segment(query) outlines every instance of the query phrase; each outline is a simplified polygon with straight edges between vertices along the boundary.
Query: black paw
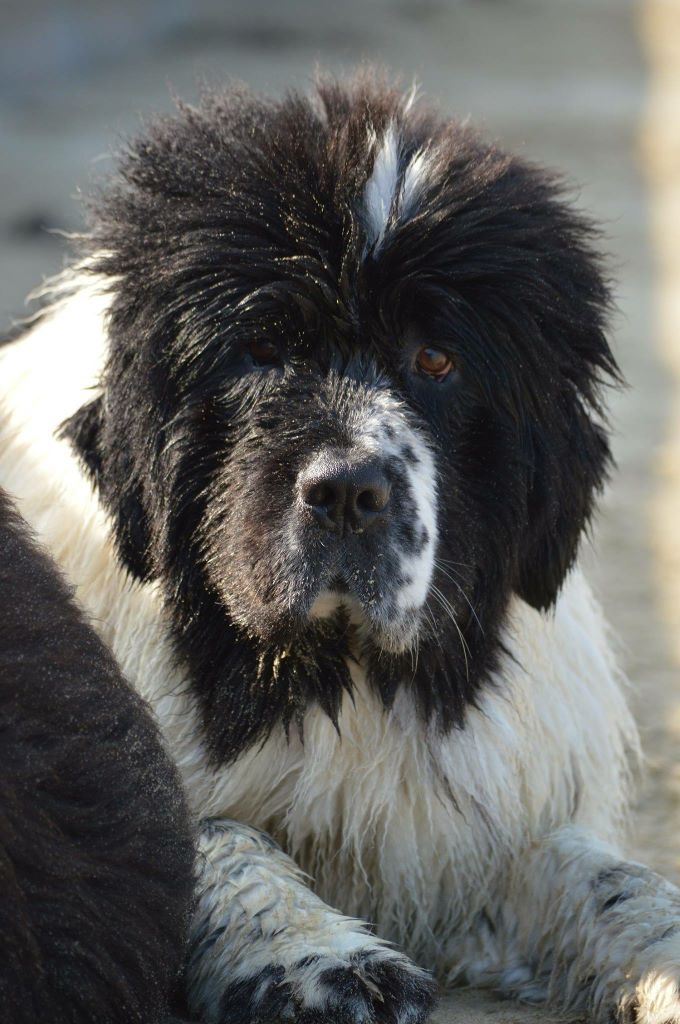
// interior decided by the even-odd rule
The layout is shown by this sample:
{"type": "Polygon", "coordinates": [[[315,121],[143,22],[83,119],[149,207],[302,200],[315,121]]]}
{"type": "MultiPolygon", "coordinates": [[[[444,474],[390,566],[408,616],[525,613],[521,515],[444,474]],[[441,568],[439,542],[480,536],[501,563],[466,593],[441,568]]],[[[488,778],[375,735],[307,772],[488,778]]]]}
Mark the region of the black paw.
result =
{"type": "Polygon", "coordinates": [[[288,967],[280,964],[267,966],[252,976],[231,983],[224,991],[217,1020],[222,1024],[278,1024],[283,1021],[298,1024],[422,1024],[435,1003],[436,987],[430,975],[388,947],[354,952],[343,960],[327,955],[309,956],[288,967]]]}

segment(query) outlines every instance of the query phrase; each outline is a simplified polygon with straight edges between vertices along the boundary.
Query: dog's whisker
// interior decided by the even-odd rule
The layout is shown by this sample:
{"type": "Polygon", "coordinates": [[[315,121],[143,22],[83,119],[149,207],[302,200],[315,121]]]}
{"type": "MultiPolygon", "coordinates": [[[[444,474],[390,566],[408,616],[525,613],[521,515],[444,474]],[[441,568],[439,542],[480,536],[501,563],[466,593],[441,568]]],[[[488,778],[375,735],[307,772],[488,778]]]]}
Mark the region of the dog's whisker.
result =
{"type": "Polygon", "coordinates": [[[467,604],[471,612],[479,627],[480,631],[484,634],[484,630],[477,614],[468,596],[460,583],[448,571],[443,568],[441,563],[435,557],[434,564],[444,576],[450,580],[458,590],[467,604]]]}
{"type": "Polygon", "coordinates": [[[458,634],[461,644],[463,652],[465,664],[466,679],[469,680],[469,665],[468,656],[470,653],[469,647],[457,622],[454,609],[443,594],[435,585],[431,585],[431,589],[433,594],[453,624],[458,634]]]}
{"type": "Polygon", "coordinates": [[[436,556],[436,560],[441,564],[448,566],[458,566],[463,568],[474,569],[474,566],[469,563],[445,559],[441,558],[441,556],[436,556]]]}

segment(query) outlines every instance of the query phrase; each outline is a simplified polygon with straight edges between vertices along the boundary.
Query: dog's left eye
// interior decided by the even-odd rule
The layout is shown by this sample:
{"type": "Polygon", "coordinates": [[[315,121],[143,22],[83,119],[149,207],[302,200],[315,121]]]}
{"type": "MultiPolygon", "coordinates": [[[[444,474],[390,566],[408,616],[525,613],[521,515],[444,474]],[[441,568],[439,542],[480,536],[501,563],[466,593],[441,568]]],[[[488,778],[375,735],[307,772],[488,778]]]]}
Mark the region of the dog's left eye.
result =
{"type": "Polygon", "coordinates": [[[445,351],[429,346],[424,346],[418,350],[415,359],[415,364],[418,371],[426,375],[439,382],[444,381],[455,368],[455,363],[451,356],[445,351]]]}
{"type": "Polygon", "coordinates": [[[255,364],[259,366],[265,366],[278,365],[281,360],[279,348],[276,343],[264,338],[259,338],[247,343],[246,350],[255,364]]]}

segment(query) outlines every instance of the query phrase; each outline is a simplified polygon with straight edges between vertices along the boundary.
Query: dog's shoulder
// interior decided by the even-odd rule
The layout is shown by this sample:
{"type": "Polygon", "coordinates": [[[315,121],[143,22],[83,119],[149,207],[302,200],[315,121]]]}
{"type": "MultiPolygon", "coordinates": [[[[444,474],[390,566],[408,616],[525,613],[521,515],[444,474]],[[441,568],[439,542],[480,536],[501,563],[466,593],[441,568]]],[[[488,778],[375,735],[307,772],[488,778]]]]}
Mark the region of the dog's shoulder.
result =
{"type": "Polygon", "coordinates": [[[175,657],[164,621],[162,602],[155,586],[133,581],[116,556],[109,520],[98,500],[91,482],[62,432],[62,423],[98,393],[98,381],[105,353],[105,321],[108,298],[95,281],[70,278],[57,290],[53,304],[12,341],[0,349],[0,484],[15,499],[22,514],[74,588],[77,599],[117,659],[128,679],[155,710],[164,735],[183,774],[194,809],[203,814],[212,780],[200,742],[198,724],[187,694],[187,683],[175,657]]]}

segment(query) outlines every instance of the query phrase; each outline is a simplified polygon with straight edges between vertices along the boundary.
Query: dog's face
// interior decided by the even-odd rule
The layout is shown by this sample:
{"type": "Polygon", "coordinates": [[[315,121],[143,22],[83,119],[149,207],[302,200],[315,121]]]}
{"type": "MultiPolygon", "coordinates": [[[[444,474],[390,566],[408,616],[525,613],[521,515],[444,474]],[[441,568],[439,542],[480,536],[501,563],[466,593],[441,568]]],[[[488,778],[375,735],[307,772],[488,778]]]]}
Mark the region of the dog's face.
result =
{"type": "Polygon", "coordinates": [[[181,649],[190,663],[216,754],[225,758],[317,701],[334,717],[348,679],[346,657],[359,658],[387,706],[400,686],[409,687],[422,714],[447,728],[460,721],[494,663],[502,617],[513,592],[541,609],[550,606],[572,561],[608,461],[607,437],[595,420],[599,379],[617,372],[602,330],[607,294],[588,244],[589,227],[563,205],[554,182],[542,172],[484,145],[468,130],[415,108],[387,88],[361,80],[347,88],[324,86],[313,102],[294,97],[273,105],[233,92],[159,125],[126,157],[121,179],[100,202],[93,234],[96,272],[111,279],[110,354],[101,397],[77,414],[66,428],[95,475],[114,522],[121,555],[134,574],[163,581],[181,649]]]}
{"type": "Polygon", "coordinates": [[[209,580],[235,622],[265,638],[279,634],[282,628],[296,632],[312,619],[329,617],[343,605],[383,648],[400,652],[413,643],[419,631],[432,580],[437,535],[436,468],[431,432],[404,397],[403,386],[393,380],[376,356],[349,344],[345,353],[333,339],[323,339],[314,331],[315,352],[303,336],[298,346],[289,342],[293,333],[245,342],[240,369],[226,401],[221,444],[225,458],[209,487],[208,512],[199,529],[209,580]],[[239,424],[236,409],[245,410],[239,424]]]}

